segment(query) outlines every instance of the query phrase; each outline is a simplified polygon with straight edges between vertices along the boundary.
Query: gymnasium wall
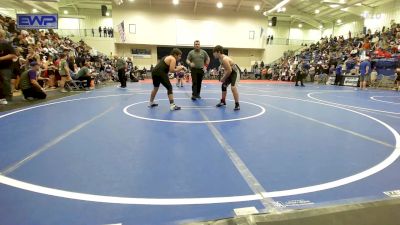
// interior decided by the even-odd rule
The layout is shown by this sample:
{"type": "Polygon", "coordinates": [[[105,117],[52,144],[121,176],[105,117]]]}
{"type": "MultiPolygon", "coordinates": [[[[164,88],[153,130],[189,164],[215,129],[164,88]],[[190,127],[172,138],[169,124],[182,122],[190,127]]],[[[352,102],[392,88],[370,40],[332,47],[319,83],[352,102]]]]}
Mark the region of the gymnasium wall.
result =
{"type": "MultiPolygon", "coordinates": [[[[12,18],[16,18],[16,11],[15,9],[5,8],[0,8],[0,14],[4,16],[7,16],[12,18]]],[[[24,13],[20,11],[19,11],[18,13],[24,13]]]]}
{"type": "Polygon", "coordinates": [[[100,26],[104,27],[104,26],[108,27],[112,27],[113,23],[112,16],[108,17],[105,17],[101,16],[101,10],[99,9],[80,9],[80,14],[84,15],[85,17],[81,24],[81,29],[90,29],[94,28],[97,33],[98,26],[99,27],[100,26]]]}
{"type": "Polygon", "coordinates": [[[113,5],[113,22],[115,26],[124,20],[127,40],[128,43],[156,45],[193,45],[194,39],[200,39],[203,46],[213,46],[221,43],[224,47],[247,48],[263,48],[263,38],[260,37],[261,29],[265,31],[268,24],[265,18],[259,15],[250,14],[244,15],[241,13],[230,12],[216,9],[201,10],[195,15],[192,8],[184,9],[167,5],[163,8],[158,8],[156,5],[151,8],[137,6],[133,4],[128,5],[124,4],[123,7],[113,5]],[[129,24],[135,24],[136,28],[136,33],[130,33],[129,24]],[[254,30],[254,35],[249,33],[254,30]]]}
{"type": "Polygon", "coordinates": [[[395,20],[396,23],[400,23],[400,1],[398,0],[392,0],[392,1],[385,4],[374,9],[373,13],[366,19],[365,20],[365,26],[373,31],[377,30],[377,29],[381,30],[383,26],[389,27],[391,20],[395,20]],[[371,18],[371,15],[375,15],[380,13],[381,17],[379,18],[371,18]]]}
{"type": "Polygon", "coordinates": [[[278,59],[279,59],[283,56],[284,52],[285,52],[290,50],[295,51],[299,50],[304,47],[297,45],[268,45],[263,53],[262,58],[265,64],[266,63],[271,63],[278,59]]]}
{"type": "Polygon", "coordinates": [[[106,55],[112,55],[116,54],[116,50],[113,39],[106,39],[98,37],[90,37],[86,38],[82,37],[70,37],[70,39],[76,42],[79,42],[81,39],[90,46],[94,49],[106,55]]]}
{"type": "Polygon", "coordinates": [[[336,36],[338,36],[342,35],[346,38],[348,38],[348,34],[350,30],[351,32],[353,37],[357,34],[362,33],[363,29],[363,24],[364,22],[361,18],[360,20],[356,20],[352,22],[346,23],[342,25],[335,27],[334,34],[336,36]]]}
{"type": "Polygon", "coordinates": [[[66,29],[90,29],[90,31],[94,27],[96,34],[99,26],[105,27],[104,26],[110,27],[113,26],[112,17],[105,17],[101,16],[101,9],[78,9],[78,13],[72,8],[63,8],[60,12],[59,24],[59,28],[66,29]],[[64,16],[63,10],[68,10],[69,14],[64,16]],[[79,23],[74,22],[78,19],[79,23]]]}
{"type": "Polygon", "coordinates": [[[273,35],[275,39],[287,39],[318,40],[321,34],[319,30],[315,29],[300,29],[294,28],[290,29],[290,21],[278,20],[276,27],[269,27],[267,18],[257,13],[240,12],[224,9],[209,8],[207,9],[201,8],[195,15],[192,8],[184,8],[167,5],[163,8],[153,7],[131,4],[123,4],[124,7],[113,5],[113,22],[115,26],[124,21],[126,37],[128,43],[157,45],[192,45],[194,39],[201,39],[202,45],[209,46],[220,44],[225,47],[234,48],[259,49],[265,47],[266,36],[273,35]],[[135,27],[135,32],[129,29],[135,27]]]}

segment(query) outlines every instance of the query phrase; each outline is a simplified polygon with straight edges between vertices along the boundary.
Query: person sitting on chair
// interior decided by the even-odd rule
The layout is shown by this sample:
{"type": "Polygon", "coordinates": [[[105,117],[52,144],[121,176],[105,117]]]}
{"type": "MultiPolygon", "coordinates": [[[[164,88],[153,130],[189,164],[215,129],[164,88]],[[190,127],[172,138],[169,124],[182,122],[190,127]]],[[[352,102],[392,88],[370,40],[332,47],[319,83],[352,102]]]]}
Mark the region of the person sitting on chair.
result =
{"type": "Polygon", "coordinates": [[[86,89],[95,89],[91,87],[90,86],[92,78],[90,74],[90,69],[89,71],[90,63],[91,62],[86,61],[84,64],[84,65],[78,72],[74,78],[81,81],[86,80],[86,89]]]}

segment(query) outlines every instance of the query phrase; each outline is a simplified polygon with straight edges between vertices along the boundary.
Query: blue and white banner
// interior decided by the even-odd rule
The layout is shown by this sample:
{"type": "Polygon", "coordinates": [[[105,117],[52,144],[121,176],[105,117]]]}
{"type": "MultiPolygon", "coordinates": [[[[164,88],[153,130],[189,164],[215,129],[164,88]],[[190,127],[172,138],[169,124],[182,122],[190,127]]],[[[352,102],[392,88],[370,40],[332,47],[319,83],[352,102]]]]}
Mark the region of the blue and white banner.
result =
{"type": "Polygon", "coordinates": [[[355,77],[345,77],[344,84],[346,86],[350,86],[357,87],[358,85],[359,77],[357,76],[353,76],[355,77]]]}
{"type": "Polygon", "coordinates": [[[58,14],[17,14],[17,28],[20,29],[58,29],[58,14]]]}

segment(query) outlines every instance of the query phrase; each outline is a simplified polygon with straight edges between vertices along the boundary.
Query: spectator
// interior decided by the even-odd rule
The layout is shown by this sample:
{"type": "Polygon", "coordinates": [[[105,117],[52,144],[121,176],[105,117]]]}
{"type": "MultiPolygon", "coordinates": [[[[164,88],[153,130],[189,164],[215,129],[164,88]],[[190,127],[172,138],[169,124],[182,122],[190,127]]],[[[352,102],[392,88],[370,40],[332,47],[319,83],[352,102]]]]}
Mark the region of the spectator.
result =
{"type": "Polygon", "coordinates": [[[298,83],[300,81],[302,87],[304,87],[303,80],[305,76],[305,72],[303,68],[300,66],[296,69],[296,73],[295,82],[296,80],[295,86],[299,86],[298,83]]]}
{"type": "Polygon", "coordinates": [[[265,79],[263,78],[267,79],[267,68],[264,67],[260,67],[262,68],[261,73],[261,79],[265,79]]]}
{"type": "Polygon", "coordinates": [[[63,92],[67,92],[67,90],[65,88],[65,83],[68,81],[72,80],[72,79],[70,75],[70,69],[68,65],[67,58],[66,54],[64,53],[63,52],[60,56],[60,60],[59,73],[61,77],[60,85],[61,89],[60,91],[63,92]]]}
{"type": "Polygon", "coordinates": [[[136,80],[134,76],[133,65],[132,59],[129,57],[126,62],[127,64],[127,71],[129,75],[130,80],[132,81],[136,80]]]}
{"type": "Polygon", "coordinates": [[[272,66],[270,66],[267,71],[267,78],[265,79],[270,80],[271,80],[273,76],[273,70],[272,66]]]}
{"type": "Polygon", "coordinates": [[[260,67],[259,69],[257,65],[254,70],[255,79],[261,79],[261,72],[260,67]]]}
{"type": "Polygon", "coordinates": [[[360,67],[360,88],[361,90],[365,89],[366,91],[366,85],[370,78],[371,68],[371,64],[369,60],[369,57],[365,57],[365,59],[361,62],[360,67]]]}
{"type": "Polygon", "coordinates": [[[19,89],[19,85],[20,77],[24,63],[25,63],[25,61],[21,55],[22,50],[21,48],[17,48],[16,50],[15,48],[16,56],[18,56],[13,59],[12,70],[11,84],[12,86],[12,92],[14,92],[19,89]]]}
{"type": "Polygon", "coordinates": [[[400,66],[397,66],[396,73],[396,77],[397,75],[395,82],[397,83],[395,83],[397,87],[394,87],[398,89],[396,90],[400,92],[400,66]]]}
{"type": "Polygon", "coordinates": [[[336,66],[335,73],[335,85],[341,85],[342,75],[342,64],[340,63],[336,66]]]}
{"type": "Polygon", "coordinates": [[[53,56],[49,55],[48,59],[46,61],[43,66],[47,77],[49,78],[49,84],[50,88],[55,88],[56,86],[56,80],[55,75],[56,77],[56,72],[57,68],[54,62],[54,60],[53,56]]]}
{"type": "Polygon", "coordinates": [[[0,30],[0,105],[8,104],[7,100],[11,100],[12,96],[11,81],[12,73],[12,69],[13,59],[17,57],[14,48],[5,40],[6,34],[5,30],[0,30]]]}
{"type": "Polygon", "coordinates": [[[369,38],[365,38],[364,41],[364,42],[362,46],[363,49],[367,51],[369,51],[371,48],[371,44],[369,40],[369,38]]]}
{"type": "Polygon", "coordinates": [[[44,90],[39,84],[37,80],[37,75],[39,71],[40,67],[40,65],[35,61],[34,61],[30,63],[30,66],[32,68],[22,73],[21,78],[21,84],[20,84],[24,98],[27,100],[36,99],[45,99],[47,95],[46,94],[44,90]]]}
{"type": "Polygon", "coordinates": [[[315,68],[313,64],[312,65],[311,63],[310,68],[308,72],[309,78],[310,76],[310,81],[313,82],[314,82],[314,77],[316,73],[316,72],[315,68]]]}
{"type": "Polygon", "coordinates": [[[98,29],[99,33],[100,38],[101,37],[102,31],[102,29],[100,25],[98,29]]]}
{"type": "Polygon", "coordinates": [[[91,83],[92,79],[89,67],[90,67],[90,62],[85,62],[83,67],[77,72],[75,79],[82,81],[86,80],[86,88],[89,89],[94,89],[91,87],[91,83]]]}
{"type": "Polygon", "coordinates": [[[78,72],[77,70],[77,66],[75,62],[75,57],[73,56],[71,56],[67,58],[68,68],[69,66],[70,76],[73,78],[75,78],[76,73],[78,72]]]}
{"type": "Polygon", "coordinates": [[[121,84],[120,88],[126,88],[126,77],[125,73],[127,65],[125,61],[123,59],[116,56],[115,57],[116,62],[116,66],[118,73],[118,78],[121,84]]]}

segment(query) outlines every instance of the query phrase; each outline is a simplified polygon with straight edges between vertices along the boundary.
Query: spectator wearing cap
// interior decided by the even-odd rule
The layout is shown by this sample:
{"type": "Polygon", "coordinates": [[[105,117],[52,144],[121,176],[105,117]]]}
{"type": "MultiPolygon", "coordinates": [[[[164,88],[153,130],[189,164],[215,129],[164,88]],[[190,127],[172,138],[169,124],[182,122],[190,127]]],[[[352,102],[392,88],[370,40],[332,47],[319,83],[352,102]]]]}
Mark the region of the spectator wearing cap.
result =
{"type": "Polygon", "coordinates": [[[12,68],[13,60],[16,56],[14,48],[5,39],[6,32],[4,30],[0,30],[0,105],[3,104],[8,104],[7,99],[11,100],[12,97],[11,86],[12,68]]]}
{"type": "Polygon", "coordinates": [[[30,63],[30,69],[22,73],[20,82],[20,86],[22,90],[23,95],[26,100],[37,99],[45,99],[47,95],[46,94],[44,90],[39,84],[37,79],[37,75],[40,68],[40,65],[35,61],[34,61],[30,63]]]}

